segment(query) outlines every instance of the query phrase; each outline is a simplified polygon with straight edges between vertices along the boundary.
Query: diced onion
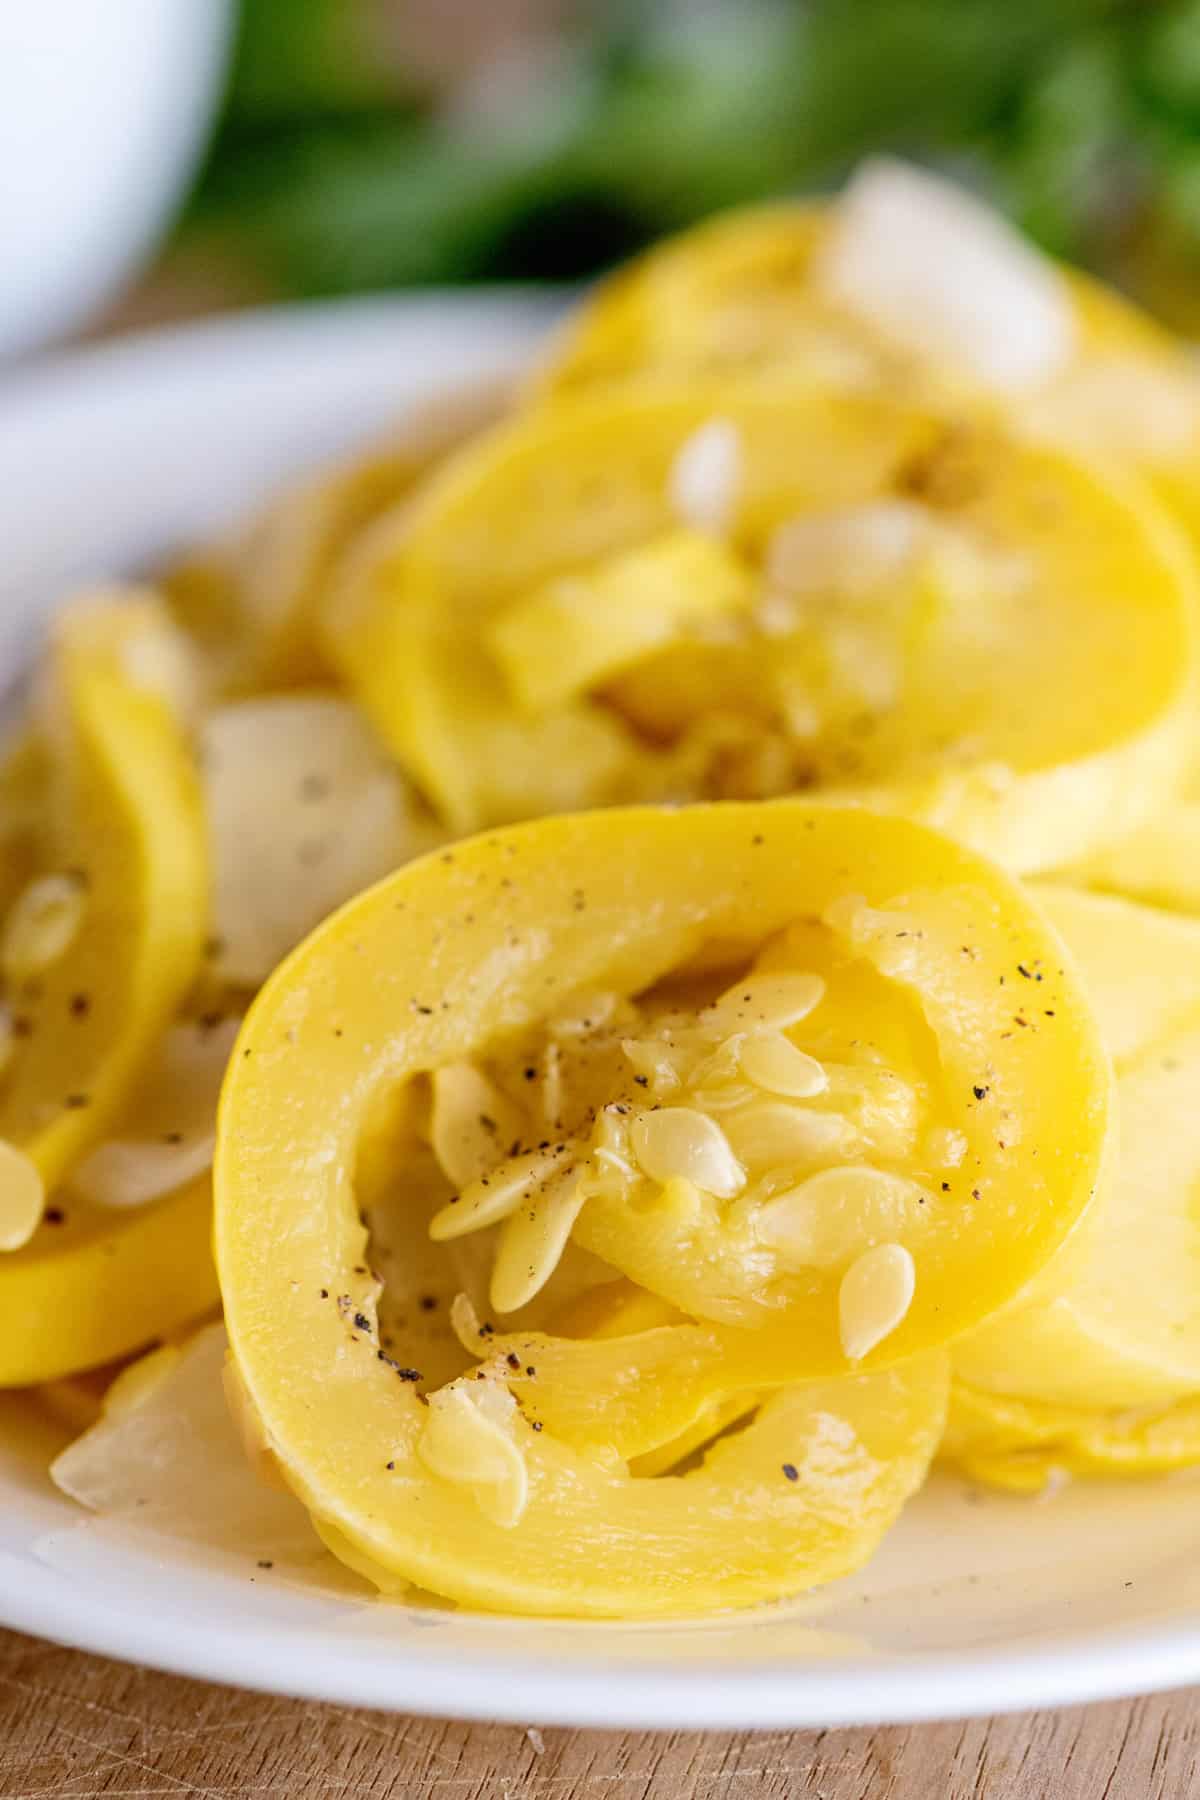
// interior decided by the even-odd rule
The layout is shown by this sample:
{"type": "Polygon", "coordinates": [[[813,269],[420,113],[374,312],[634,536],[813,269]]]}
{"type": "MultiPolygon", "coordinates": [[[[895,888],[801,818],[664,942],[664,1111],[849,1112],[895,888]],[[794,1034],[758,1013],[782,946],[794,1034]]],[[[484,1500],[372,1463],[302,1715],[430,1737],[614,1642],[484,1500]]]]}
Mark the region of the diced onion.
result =
{"type": "Polygon", "coordinates": [[[202,735],[202,754],[214,874],[214,925],[216,973],[231,982],[257,986],[316,924],[347,899],[393,869],[419,847],[405,782],[384,758],[358,712],[345,701],[323,694],[294,694],[252,699],[223,707],[208,717],[202,735]]]}
{"type": "Polygon", "coordinates": [[[101,1419],[57,1457],[50,1472],[59,1489],[93,1512],[114,1518],[136,1520],[138,1527],[259,1558],[308,1564],[324,1554],[301,1503],[290,1494],[261,1483],[247,1462],[223,1394],[222,1369],[227,1347],[223,1326],[216,1324],[203,1328],[182,1347],[159,1349],[123,1373],[109,1391],[101,1419]]]}
{"type": "Polygon", "coordinates": [[[1065,363],[1072,348],[1073,324],[1068,293],[1056,270],[997,215],[953,184],[898,161],[885,158],[868,161],[847,187],[836,208],[831,237],[814,270],[816,280],[832,300],[897,345],[933,363],[956,364],[974,380],[1002,390],[1028,390],[1052,378],[1065,363]]]}
{"type": "Polygon", "coordinates": [[[172,1192],[202,1174],[211,1165],[215,1136],[217,1100],[240,1020],[230,1019],[181,1022],[167,1031],[138,1092],[128,1134],[104,1141],[89,1153],[70,1175],[70,1191],[92,1204],[114,1208],[139,1207],[172,1192]]]}
{"type": "Polygon", "coordinates": [[[932,521],[926,509],[908,500],[884,500],[810,514],[788,521],[774,531],[767,546],[766,571],[769,584],[792,595],[836,596],[867,591],[904,574],[929,534],[932,521]]]}

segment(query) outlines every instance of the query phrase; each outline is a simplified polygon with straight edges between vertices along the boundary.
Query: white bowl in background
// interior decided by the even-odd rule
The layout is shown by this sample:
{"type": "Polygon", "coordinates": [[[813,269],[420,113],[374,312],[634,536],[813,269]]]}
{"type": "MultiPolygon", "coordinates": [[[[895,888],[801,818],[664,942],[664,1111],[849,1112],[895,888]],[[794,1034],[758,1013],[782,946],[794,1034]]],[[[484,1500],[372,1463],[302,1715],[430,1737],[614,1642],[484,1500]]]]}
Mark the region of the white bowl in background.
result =
{"type": "MultiPolygon", "coordinates": [[[[870,1565],[857,1576],[787,1605],[697,1621],[629,1625],[505,1618],[377,1601],[330,1573],[325,1578],[86,1517],[50,1485],[45,1467],[62,1438],[19,1396],[0,1396],[0,1624],[189,1675],[322,1700],[446,1715],[527,1722],[700,1729],[878,1724],[1084,1701],[1200,1681],[1200,1481],[1186,1476],[1146,1483],[1076,1484],[1044,1502],[977,1492],[940,1475],[913,1501],[870,1565]]],[[[263,314],[165,333],[58,358],[0,386],[0,671],[15,672],[30,636],[69,580],[132,570],[253,503],[273,483],[376,432],[393,416],[447,389],[507,374],[521,365],[545,327],[546,307],[519,298],[433,296],[263,314]]]]}
{"type": "Polygon", "coordinates": [[[165,228],[201,155],[220,95],[232,28],[233,0],[0,0],[0,356],[27,350],[79,326],[130,277],[165,228]]]}

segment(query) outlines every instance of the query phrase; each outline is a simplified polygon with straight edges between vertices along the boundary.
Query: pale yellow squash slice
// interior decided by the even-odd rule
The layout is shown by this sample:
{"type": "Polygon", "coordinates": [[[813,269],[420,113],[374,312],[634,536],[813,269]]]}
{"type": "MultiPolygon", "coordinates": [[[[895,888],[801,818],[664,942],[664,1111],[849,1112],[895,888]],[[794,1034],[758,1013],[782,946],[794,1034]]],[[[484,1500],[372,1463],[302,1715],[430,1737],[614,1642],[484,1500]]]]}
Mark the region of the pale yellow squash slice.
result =
{"type": "Polygon", "coordinates": [[[871,164],[831,204],[789,203],[732,212],[668,240],[610,278],[568,319],[532,386],[532,398],[552,402],[614,382],[751,375],[772,381],[817,379],[904,394],[982,394],[1029,425],[1141,468],[1195,536],[1200,533],[1200,385],[1187,350],[1128,300],[1077,271],[1037,260],[1013,233],[956,190],[922,173],[871,164]],[[1056,301],[1062,315],[1037,368],[995,371],[992,361],[1037,330],[1056,301]],[[900,267],[926,227],[935,233],[921,267],[900,267]],[[1003,284],[1018,283],[1008,314],[996,307],[1003,284]],[[954,341],[973,329],[975,356],[954,341]],[[944,306],[955,329],[938,330],[944,306]],[[976,255],[979,229],[987,241],[976,255]]]}
{"type": "Polygon", "coordinates": [[[1036,1493],[1048,1489],[1065,1476],[1111,1479],[1147,1478],[1200,1464],[1200,1398],[1185,1399],[1164,1407],[1102,1411],[1016,1399],[971,1388],[960,1380],[952,1385],[950,1409],[939,1456],[975,1481],[1017,1492],[1036,1493]]]}
{"type": "Polygon", "coordinates": [[[159,611],[142,598],[68,611],[57,625],[42,705],[52,825],[40,870],[11,907],[0,936],[6,979],[7,1063],[0,1081],[0,1139],[33,1166],[50,1201],[28,1243],[0,1254],[0,1384],[31,1382],[107,1361],[142,1344],[167,1322],[195,1314],[214,1299],[211,1262],[205,1246],[207,1197],[187,1190],[162,1213],[153,1208],[122,1219],[59,1202],[57,1191],[75,1164],[115,1128],[133,1096],[143,1067],[197,977],[208,921],[208,871],[198,786],[184,727],[153,679],[159,611]]]}
{"type": "MultiPolygon", "coordinates": [[[[1076,984],[1047,931],[1010,881],[956,844],[898,818],[796,803],[598,813],[494,833],[409,865],[323,925],[271,980],[250,1013],[223,1092],[216,1174],[216,1240],[229,1335],[245,1405],[266,1448],[337,1554],[384,1585],[409,1580],[468,1603],[533,1612],[634,1615],[697,1611],[792,1592],[858,1565],[921,1474],[942,1413],[942,1356],[928,1347],[999,1304],[1042,1264],[1088,1204],[1102,1155],[1109,1078],[1076,984]],[[408,1353],[440,1352],[423,1319],[411,1333],[380,1293],[363,1219],[362,1149],[412,1077],[448,1070],[596,990],[637,991],[677,968],[725,967],[799,918],[812,921],[847,896],[846,924],[869,968],[886,961],[899,1013],[940,1044],[962,1131],[938,1139],[964,1172],[964,1195],[938,1190],[914,1238],[915,1290],[883,1345],[846,1354],[839,1337],[839,1296],[848,1256],[813,1272],[807,1297],[790,1291],[786,1332],[816,1378],[770,1397],[746,1429],[719,1440],[695,1472],[678,1477],[630,1474],[622,1459],[699,1428],[707,1437],[727,1374],[732,1328],[699,1328],[714,1339],[702,1380],[695,1375],[685,1325],[574,1347],[609,1354],[615,1422],[548,1421],[535,1362],[488,1355],[489,1331],[479,1325],[481,1367],[431,1390],[408,1353]],[[1010,1030],[1006,982],[1022,962],[1041,971],[1044,1017],[1036,1030],[1010,1030]]],[[[772,1366],[782,1333],[743,1330],[741,1336],[772,1366]]],[[[377,1140],[368,1153],[374,1192],[387,1154],[377,1140]]],[[[571,1344],[542,1334],[552,1352],[571,1344]]]]}
{"type": "Polygon", "coordinates": [[[1024,1401],[1089,1409],[1160,1408],[1200,1390],[1200,1240],[1192,1202],[1200,1179],[1200,1143],[1195,1128],[1194,1096],[1200,1075],[1200,924],[1117,899],[1046,887],[1038,897],[1072,949],[1116,1063],[1119,1160],[1114,1179],[1091,1217],[1020,1301],[955,1345],[954,1362],[960,1378],[975,1389],[1024,1401]]]}
{"type": "Polygon", "coordinates": [[[380,525],[351,560],[327,621],[330,646],[361,706],[435,809],[455,831],[623,798],[755,798],[815,787],[927,819],[1025,872],[1087,854],[1139,823],[1181,777],[1190,749],[1194,646],[1192,568],[1174,528],[1146,496],[1062,451],[1028,443],[968,418],[806,384],[784,392],[695,385],[606,391],[507,425],[452,461],[401,521],[380,525]],[[704,569],[714,597],[698,611],[696,563],[677,564],[664,548],[685,521],[721,540],[721,563],[704,569]],[[632,628],[655,616],[655,642],[641,644],[632,628]],[[603,665],[606,630],[619,671],[603,665]],[[664,605],[674,568],[680,593],[664,605]]]}

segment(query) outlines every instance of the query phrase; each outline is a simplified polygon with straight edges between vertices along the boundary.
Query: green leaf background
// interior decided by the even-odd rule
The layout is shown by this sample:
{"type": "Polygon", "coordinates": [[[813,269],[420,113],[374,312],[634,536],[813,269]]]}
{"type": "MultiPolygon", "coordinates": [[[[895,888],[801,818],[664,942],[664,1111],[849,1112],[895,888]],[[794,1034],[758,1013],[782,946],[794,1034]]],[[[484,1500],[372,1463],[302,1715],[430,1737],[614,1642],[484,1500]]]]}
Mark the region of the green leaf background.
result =
{"type": "Polygon", "coordinates": [[[270,292],[315,296],[426,283],[573,278],[598,271],[646,242],[719,208],[782,193],[829,189],[862,154],[889,149],[949,168],[988,193],[1049,249],[1111,275],[1184,324],[1200,315],[1200,0],[733,0],[519,7],[513,43],[496,42],[496,14],[483,61],[471,66],[472,8],[461,3],[439,16],[436,0],[243,0],[240,35],[222,121],[180,229],[181,242],[216,246],[270,292]]]}

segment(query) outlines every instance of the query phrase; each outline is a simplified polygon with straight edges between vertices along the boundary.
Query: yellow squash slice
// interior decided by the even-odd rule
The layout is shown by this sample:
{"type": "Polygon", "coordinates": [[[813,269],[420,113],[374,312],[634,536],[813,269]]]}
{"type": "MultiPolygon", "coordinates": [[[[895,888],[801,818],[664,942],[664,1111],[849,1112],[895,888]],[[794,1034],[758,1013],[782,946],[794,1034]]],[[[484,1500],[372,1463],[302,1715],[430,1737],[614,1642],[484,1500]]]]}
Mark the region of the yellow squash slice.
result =
{"type": "Polygon", "coordinates": [[[1200,783],[1194,761],[1181,794],[1169,796],[1146,821],[1129,834],[1060,874],[1059,879],[1084,887],[1125,896],[1156,906],[1193,914],[1200,913],[1200,783]]]}
{"type": "Polygon", "coordinates": [[[1116,1065],[1119,1163],[1115,1179],[1078,1234],[1019,1302],[954,1346],[955,1371],[972,1389],[1038,1404],[1091,1409],[1161,1408],[1200,1392],[1200,1241],[1192,1204],[1200,1173],[1194,1094],[1200,1075],[1200,923],[1117,899],[1046,886],[1038,896],[1073,951],[1116,1065]]]}
{"type": "MultiPolygon", "coordinates": [[[[857,1564],[916,1478],[941,1401],[939,1343],[1002,1304],[1043,1265],[1086,1208],[1102,1162],[1109,1077],[1085,1004],[1055,940],[1009,880],[960,846],[903,820],[846,809],[796,804],[601,812],[497,833],[408,866],[322,926],[267,985],[247,1020],[223,1093],[216,1176],[216,1244],[231,1345],[246,1402],[268,1449],[339,1555],[474,1604],[553,1612],[683,1612],[793,1591],[857,1564]],[[460,1303],[454,1323],[482,1360],[474,1374],[442,1369],[431,1384],[416,1358],[439,1348],[380,1292],[361,1208],[381,1187],[378,1123],[406,1095],[465,1210],[500,1212],[490,1281],[508,1307],[526,1302],[522,1249],[554,1259],[566,1239],[628,1258],[665,1287],[672,1265],[695,1271],[688,1298],[744,1322],[665,1325],[606,1340],[537,1336],[546,1369],[460,1303]],[[642,1172],[624,1204],[601,1178],[611,1109],[529,1149],[520,1133],[540,1128],[517,1096],[604,1077],[596,1021],[634,1011],[652,1039],[670,1005],[669,1047],[715,1034],[764,1083],[765,1122],[715,1064],[688,1094],[729,1146],[746,1100],[758,1145],[729,1201],[663,1171],[631,1105],[628,1145],[642,1172]],[[719,1441],[696,1472],[678,1477],[629,1474],[624,1459],[720,1429],[715,1400],[762,1379],[777,1389],[744,1432],[719,1441]],[[526,1213],[504,1199],[519,1161],[567,1154],[586,1184],[580,1206],[561,1206],[562,1185],[526,1174],[526,1213]],[[594,1047],[528,1063],[528,1046],[548,1015],[594,1047]],[[590,1417],[571,1407],[571,1353],[600,1358],[590,1417]],[[838,1073],[846,1013],[856,1018],[861,1062],[838,1073]],[[1027,982],[1037,989],[1039,1018],[1015,1025],[1027,982]],[[824,1051],[829,1083],[814,1094],[809,1066],[824,1051]],[[816,1467],[828,1457],[837,1503],[816,1467]],[[803,1137],[770,1147],[789,1122],[803,1137]]],[[[393,1189],[419,1243],[427,1231],[429,1149],[397,1132],[393,1189]]],[[[627,1062],[647,1133],[673,1111],[637,1083],[649,1053],[639,1041],[627,1062]]],[[[586,1298],[563,1308],[587,1329],[603,1317],[586,1298]]],[[[454,1249],[434,1220],[434,1251],[454,1249]]]]}
{"type": "Polygon", "coordinates": [[[206,1313],[220,1302],[211,1249],[211,1185],[208,1173],[169,1195],[135,1211],[121,1212],[87,1206],[68,1196],[50,1205],[32,1242],[19,1250],[0,1256],[0,1386],[20,1386],[55,1380],[123,1357],[206,1313]]]}
{"type": "Polygon", "coordinates": [[[329,621],[330,644],[365,712],[452,830],[626,798],[758,798],[816,786],[937,823],[1023,872],[1082,856],[1140,822],[1181,773],[1189,750],[1193,671],[1192,573],[1180,540],[1152,502],[1062,451],[1031,445],[964,418],[808,385],[784,394],[693,385],[686,390],[616,389],[505,426],[453,461],[401,521],[380,525],[352,558],[329,621]]]}
{"type": "Polygon", "coordinates": [[[940,1456],[975,1481],[1017,1492],[1039,1493],[1064,1476],[1107,1478],[1144,1478],[1180,1470],[1200,1463],[1200,1399],[1186,1399],[1165,1407],[1105,1411],[1022,1400],[983,1391],[955,1381],[940,1456]]]}
{"type": "MultiPolygon", "coordinates": [[[[0,930],[8,1037],[7,1062],[0,1085],[0,1135],[14,1169],[34,1167],[44,1192],[53,1194],[82,1156],[114,1129],[158,1040],[179,1009],[199,970],[208,917],[208,873],[198,788],[187,740],[169,703],[146,674],[161,667],[153,652],[162,616],[151,602],[136,598],[67,611],[57,628],[43,708],[51,824],[44,863],[14,902],[0,930]]],[[[204,1198],[178,1195],[168,1214],[152,1210],[119,1219],[52,1204],[25,1246],[0,1253],[0,1384],[45,1379],[112,1358],[144,1342],[181,1303],[192,1315],[214,1299],[210,1261],[204,1250],[204,1198]]]]}
{"type": "Polygon", "coordinates": [[[1200,384],[1186,350],[1153,320],[1119,295],[1076,271],[1051,265],[954,187],[893,164],[868,164],[832,205],[782,204],[723,215],[661,245],[608,280],[568,321],[533,387],[534,398],[556,401],[599,386],[635,379],[753,376],[827,381],[909,395],[982,393],[1030,424],[1090,450],[1133,462],[1147,474],[1194,534],[1200,534],[1200,384]],[[1013,348],[1045,340],[1043,354],[1010,367],[1013,348]]]}
{"type": "Polygon", "coordinates": [[[945,1359],[934,1353],[891,1371],[787,1390],[768,1401],[744,1430],[711,1446],[700,1467],[684,1475],[632,1476],[618,1462],[582,1455],[523,1421],[507,1389],[485,1376],[445,1387],[422,1410],[412,1398],[402,1407],[385,1383],[341,1389],[341,1443],[300,1430],[281,1459],[291,1485],[311,1510],[327,1548],[385,1592],[412,1581],[464,1604],[522,1613],[598,1617],[656,1617],[716,1611],[791,1595],[852,1573],[868,1559],[926,1474],[945,1412],[945,1359]],[[352,1469],[345,1459],[347,1442],[374,1446],[374,1462],[352,1469]]]}

